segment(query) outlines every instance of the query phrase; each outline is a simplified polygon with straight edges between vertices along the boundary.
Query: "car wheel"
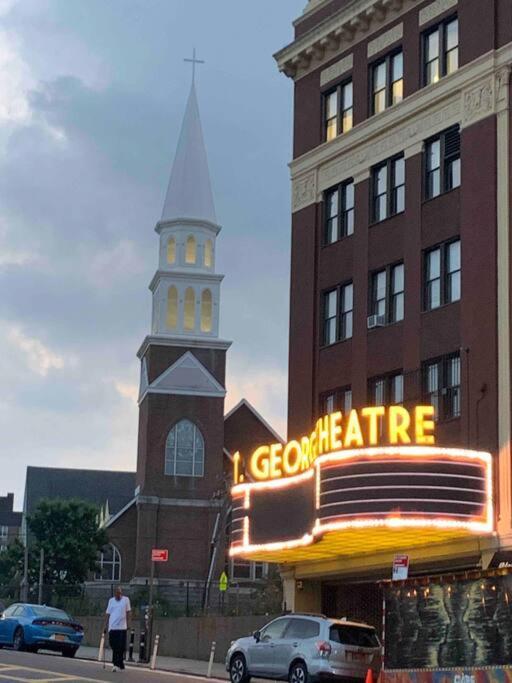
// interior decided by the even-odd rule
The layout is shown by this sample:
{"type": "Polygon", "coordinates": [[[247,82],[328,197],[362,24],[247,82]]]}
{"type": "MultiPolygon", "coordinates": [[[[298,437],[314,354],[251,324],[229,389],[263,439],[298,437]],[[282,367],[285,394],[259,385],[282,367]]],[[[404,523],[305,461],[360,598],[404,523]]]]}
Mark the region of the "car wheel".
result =
{"type": "Polygon", "coordinates": [[[62,653],[63,656],[69,658],[73,658],[75,655],[77,651],[77,649],[69,649],[67,650],[63,650],[62,653]]]}
{"type": "Polygon", "coordinates": [[[25,647],[24,635],[22,627],[17,627],[14,633],[13,642],[13,649],[19,651],[23,651],[25,647]]]}
{"type": "Polygon", "coordinates": [[[292,665],[290,670],[289,677],[289,683],[308,683],[309,679],[307,668],[305,663],[301,662],[297,662],[292,665]]]}
{"type": "Polygon", "coordinates": [[[230,675],[230,679],[231,683],[249,683],[251,677],[248,675],[246,661],[243,655],[237,654],[232,658],[229,671],[230,675]]]}

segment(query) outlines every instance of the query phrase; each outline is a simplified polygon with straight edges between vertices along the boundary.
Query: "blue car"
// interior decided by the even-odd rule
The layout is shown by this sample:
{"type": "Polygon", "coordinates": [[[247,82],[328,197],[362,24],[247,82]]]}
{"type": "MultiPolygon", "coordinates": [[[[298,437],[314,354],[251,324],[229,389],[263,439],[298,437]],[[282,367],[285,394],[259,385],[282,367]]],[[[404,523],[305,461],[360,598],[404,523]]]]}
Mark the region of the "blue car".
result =
{"type": "Polygon", "coordinates": [[[40,649],[58,651],[67,657],[74,657],[83,639],[83,627],[62,610],[46,606],[16,603],[5,609],[0,618],[0,647],[10,646],[17,650],[36,652],[40,649]]]}

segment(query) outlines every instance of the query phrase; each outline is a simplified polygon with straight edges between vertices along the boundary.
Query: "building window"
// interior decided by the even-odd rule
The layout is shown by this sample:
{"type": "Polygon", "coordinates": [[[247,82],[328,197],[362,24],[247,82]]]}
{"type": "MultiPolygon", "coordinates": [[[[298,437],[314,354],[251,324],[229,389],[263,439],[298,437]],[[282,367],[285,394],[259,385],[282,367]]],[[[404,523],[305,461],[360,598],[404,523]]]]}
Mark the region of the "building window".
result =
{"type": "Polygon", "coordinates": [[[7,549],[8,537],[9,527],[1,524],[0,529],[0,551],[6,550],[7,549]]]}
{"type": "Polygon", "coordinates": [[[265,579],[268,574],[268,564],[261,562],[253,562],[241,559],[231,559],[230,577],[232,581],[255,581],[265,579]]]}
{"type": "Polygon", "coordinates": [[[439,421],[460,417],[461,407],[460,357],[458,353],[423,363],[422,369],[424,402],[434,406],[435,412],[435,419],[439,421]]]}
{"type": "Polygon", "coordinates": [[[201,332],[212,332],[212,321],[213,303],[211,290],[207,289],[202,291],[201,298],[201,332]]]}
{"type": "Polygon", "coordinates": [[[403,373],[400,371],[383,376],[369,379],[369,394],[368,399],[370,404],[375,406],[398,405],[402,405],[404,398],[404,382],[403,373]]]}
{"type": "Polygon", "coordinates": [[[185,262],[188,264],[196,264],[196,255],[197,247],[195,237],[191,235],[187,238],[186,243],[185,262]]]}
{"type": "Polygon", "coordinates": [[[213,264],[213,248],[212,241],[208,239],[204,245],[204,257],[203,262],[205,267],[211,268],[213,264]]]}
{"type": "Polygon", "coordinates": [[[372,169],[372,216],[373,222],[379,222],[391,216],[404,211],[405,205],[405,161],[403,155],[385,161],[372,169]]]}
{"type": "Polygon", "coordinates": [[[353,93],[352,82],[348,81],[340,85],[335,89],[325,94],[324,98],[325,133],[324,140],[329,141],[341,134],[348,132],[353,126],[353,93]]]}
{"type": "Polygon", "coordinates": [[[458,18],[451,18],[425,33],[423,39],[423,79],[424,85],[427,85],[438,82],[440,78],[453,72],[458,69],[458,18]]]}
{"type": "Polygon", "coordinates": [[[436,247],[425,252],[424,261],[424,310],[431,310],[450,303],[460,300],[461,296],[461,244],[459,239],[436,247]]]}
{"type": "Polygon", "coordinates": [[[117,548],[113,544],[109,544],[103,548],[96,563],[95,581],[100,581],[119,582],[121,579],[121,557],[117,548]]]}
{"type": "Polygon", "coordinates": [[[204,474],[204,440],[200,430],[196,425],[187,419],[183,419],[176,424],[170,431],[166,441],[165,452],[165,474],[172,476],[185,476],[202,477],[204,474]]]}
{"type": "Polygon", "coordinates": [[[353,283],[347,283],[327,292],[323,293],[323,318],[322,341],[323,345],[328,345],[351,338],[353,326],[353,283]]]}
{"type": "Polygon", "coordinates": [[[168,240],[167,245],[167,260],[168,264],[174,264],[176,259],[176,242],[174,237],[170,237],[168,240]]]}
{"type": "Polygon", "coordinates": [[[425,188],[426,198],[430,199],[461,185],[460,138],[459,126],[455,126],[426,142],[425,153],[425,188]]]}
{"type": "Polygon", "coordinates": [[[372,90],[372,102],[371,113],[376,114],[382,112],[387,108],[402,101],[403,97],[403,53],[400,51],[389,55],[372,66],[371,76],[372,90]]]}
{"type": "Polygon", "coordinates": [[[184,327],[185,331],[195,331],[195,294],[193,288],[188,287],[185,292],[184,319],[184,327]]]}
{"type": "Polygon", "coordinates": [[[326,192],[324,197],[325,215],[325,226],[324,243],[327,245],[334,243],[342,238],[353,234],[354,230],[354,185],[352,180],[349,180],[335,188],[326,192]]]}
{"type": "Polygon", "coordinates": [[[404,265],[401,263],[394,265],[373,273],[371,276],[370,322],[375,323],[375,326],[398,322],[404,319],[404,265]]]}
{"type": "Polygon", "coordinates": [[[167,319],[166,321],[168,329],[176,329],[178,321],[178,295],[177,288],[173,285],[168,288],[167,301],[167,319]]]}
{"type": "Polygon", "coordinates": [[[339,410],[344,414],[349,413],[352,408],[352,391],[350,386],[346,386],[330,391],[320,396],[320,410],[321,416],[326,415],[339,410]]]}

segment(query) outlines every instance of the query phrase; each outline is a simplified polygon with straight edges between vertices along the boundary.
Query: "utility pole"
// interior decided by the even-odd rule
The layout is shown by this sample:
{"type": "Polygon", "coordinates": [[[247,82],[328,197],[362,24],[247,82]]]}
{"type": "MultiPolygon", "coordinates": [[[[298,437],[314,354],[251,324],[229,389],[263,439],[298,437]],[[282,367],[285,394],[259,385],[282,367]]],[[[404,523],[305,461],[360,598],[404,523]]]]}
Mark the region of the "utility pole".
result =
{"type": "Polygon", "coordinates": [[[41,606],[43,598],[43,588],[44,566],[44,548],[41,548],[40,553],[39,579],[38,594],[38,604],[41,606]]]}
{"type": "Polygon", "coordinates": [[[25,603],[28,602],[28,535],[27,520],[25,516],[24,523],[25,528],[24,531],[24,567],[23,576],[20,587],[20,600],[25,603]]]}

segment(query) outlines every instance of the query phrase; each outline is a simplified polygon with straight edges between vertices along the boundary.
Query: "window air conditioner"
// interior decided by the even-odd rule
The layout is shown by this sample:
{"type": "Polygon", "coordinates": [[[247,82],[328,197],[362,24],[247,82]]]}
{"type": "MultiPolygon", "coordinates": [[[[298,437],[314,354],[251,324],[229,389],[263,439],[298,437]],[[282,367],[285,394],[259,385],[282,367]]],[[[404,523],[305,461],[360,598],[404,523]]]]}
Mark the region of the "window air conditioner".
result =
{"type": "Polygon", "coordinates": [[[367,321],[367,325],[368,329],[372,329],[372,328],[385,326],[386,324],[385,316],[383,315],[374,315],[376,314],[368,316],[367,321]]]}

